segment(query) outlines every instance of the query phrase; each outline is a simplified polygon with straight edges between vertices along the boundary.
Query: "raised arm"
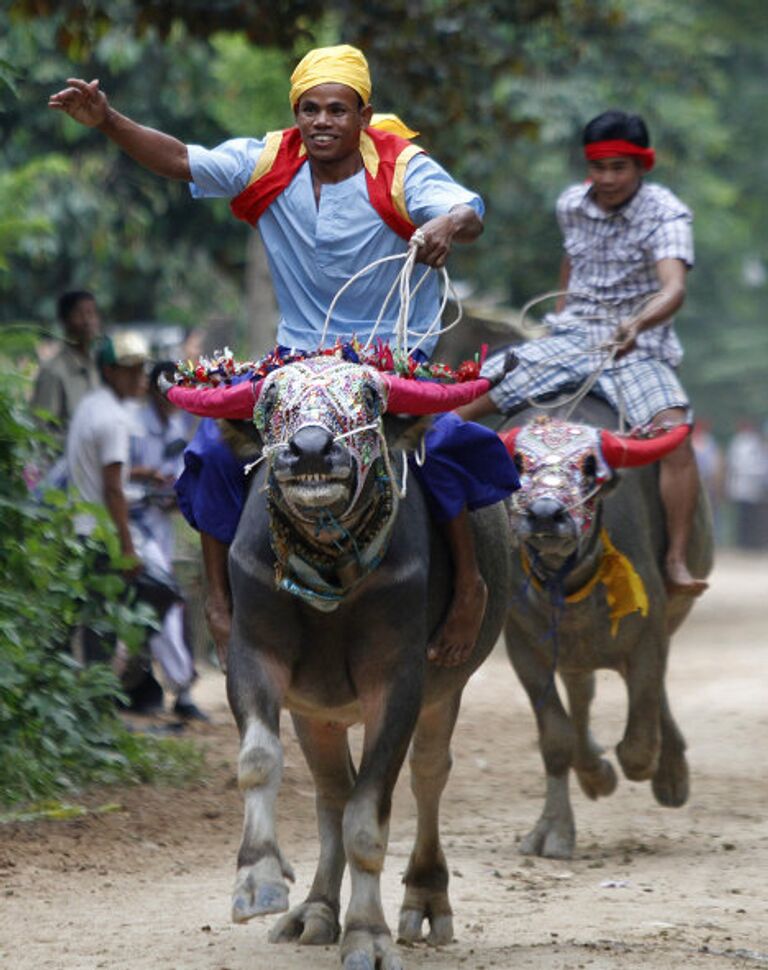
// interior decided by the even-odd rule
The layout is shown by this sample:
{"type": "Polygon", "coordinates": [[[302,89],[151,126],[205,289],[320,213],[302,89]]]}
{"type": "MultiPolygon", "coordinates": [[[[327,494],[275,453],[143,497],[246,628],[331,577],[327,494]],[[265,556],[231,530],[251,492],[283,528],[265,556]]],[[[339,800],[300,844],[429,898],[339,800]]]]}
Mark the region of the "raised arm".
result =
{"type": "Polygon", "coordinates": [[[191,175],[186,145],[172,136],[138,124],[112,108],[104,92],[100,90],[98,80],[87,82],[81,79],[71,78],[67,80],[67,87],[51,96],[48,103],[50,108],[64,112],[80,124],[98,129],[139,164],[156,174],[173,180],[190,181],[191,175]]]}

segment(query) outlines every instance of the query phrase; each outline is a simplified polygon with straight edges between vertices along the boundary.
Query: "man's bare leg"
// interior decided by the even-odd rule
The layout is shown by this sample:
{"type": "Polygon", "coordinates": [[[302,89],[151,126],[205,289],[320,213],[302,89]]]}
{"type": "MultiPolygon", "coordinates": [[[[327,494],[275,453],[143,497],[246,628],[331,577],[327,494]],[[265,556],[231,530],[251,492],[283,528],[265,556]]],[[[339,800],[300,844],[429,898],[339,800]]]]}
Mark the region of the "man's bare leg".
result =
{"type": "Polygon", "coordinates": [[[445,532],[451,551],[454,565],[453,598],[445,621],[428,648],[428,659],[442,666],[456,666],[464,662],[470,655],[475,645],[483,619],[488,594],[486,585],[479,571],[476,556],[475,545],[468,512],[465,508],[459,515],[446,523],[445,532]]]}
{"type": "MultiPolygon", "coordinates": [[[[667,588],[670,593],[697,596],[708,588],[708,582],[692,577],[687,564],[687,549],[697,504],[700,485],[695,456],[689,437],[679,447],[661,461],[660,474],[660,493],[666,516],[668,545],[665,565],[666,569],[667,588]]],[[[681,409],[670,409],[661,413],[654,418],[654,424],[679,423],[685,419],[685,412],[681,409]]]]}
{"type": "Polygon", "coordinates": [[[232,609],[228,570],[228,561],[229,545],[220,541],[209,534],[201,531],[200,535],[206,584],[205,615],[222,670],[226,672],[228,644],[231,630],[232,609]]]}

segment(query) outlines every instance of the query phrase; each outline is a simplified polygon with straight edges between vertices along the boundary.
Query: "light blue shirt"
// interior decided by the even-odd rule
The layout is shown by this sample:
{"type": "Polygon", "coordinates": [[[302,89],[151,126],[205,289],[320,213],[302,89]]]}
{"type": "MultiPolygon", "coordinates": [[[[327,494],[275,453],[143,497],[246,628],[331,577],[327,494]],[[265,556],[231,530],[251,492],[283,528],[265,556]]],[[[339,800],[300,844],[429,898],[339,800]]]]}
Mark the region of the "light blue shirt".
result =
{"type": "MultiPolygon", "coordinates": [[[[315,200],[309,163],[303,166],[282,194],[263,212],[258,224],[268,258],[276,297],[281,313],[277,338],[283,346],[310,349],[318,347],[328,307],[343,284],[367,265],[383,257],[406,253],[406,242],[384,223],[369,201],[364,170],[339,183],[323,185],[318,206],[315,200]]],[[[193,197],[236,197],[246,186],[264,144],[264,140],[239,137],[210,150],[194,145],[188,145],[192,182],[190,187],[193,197]]],[[[461,204],[471,205],[482,218],[485,208],[479,196],[455,182],[441,166],[424,153],[411,159],[406,169],[405,188],[406,207],[417,227],[461,204]]],[[[403,263],[394,260],[373,269],[350,286],[337,303],[328,326],[326,344],[355,335],[363,342],[367,339],[381,311],[382,305],[403,263]]],[[[424,333],[439,312],[439,276],[431,271],[411,302],[410,330],[424,333]]],[[[395,293],[375,334],[386,341],[392,341],[399,305],[395,293]]],[[[438,339],[436,333],[419,346],[429,356],[438,339]]],[[[428,269],[419,263],[412,277],[412,289],[428,269]]],[[[419,337],[409,336],[410,347],[419,337]]]]}

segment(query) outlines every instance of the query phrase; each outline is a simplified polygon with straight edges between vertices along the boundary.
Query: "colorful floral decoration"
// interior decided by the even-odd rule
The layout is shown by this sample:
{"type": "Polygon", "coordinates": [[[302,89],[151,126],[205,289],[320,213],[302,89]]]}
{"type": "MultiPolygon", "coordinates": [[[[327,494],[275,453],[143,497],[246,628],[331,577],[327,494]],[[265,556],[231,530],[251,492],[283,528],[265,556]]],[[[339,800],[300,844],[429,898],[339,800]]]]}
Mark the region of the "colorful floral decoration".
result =
{"type": "Polygon", "coordinates": [[[214,387],[245,375],[252,378],[263,378],[273,371],[290,363],[324,357],[334,357],[344,361],[370,366],[381,372],[392,373],[401,377],[450,383],[460,383],[477,379],[488,350],[487,345],[482,345],[480,352],[473,359],[464,361],[455,371],[445,363],[421,361],[392,348],[381,340],[366,348],[356,338],[346,342],[338,341],[331,347],[311,352],[294,352],[277,347],[258,361],[236,361],[230,349],[226,347],[223,352],[217,350],[212,357],[201,356],[196,364],[190,360],[177,363],[177,383],[183,386],[207,385],[214,387]]]}

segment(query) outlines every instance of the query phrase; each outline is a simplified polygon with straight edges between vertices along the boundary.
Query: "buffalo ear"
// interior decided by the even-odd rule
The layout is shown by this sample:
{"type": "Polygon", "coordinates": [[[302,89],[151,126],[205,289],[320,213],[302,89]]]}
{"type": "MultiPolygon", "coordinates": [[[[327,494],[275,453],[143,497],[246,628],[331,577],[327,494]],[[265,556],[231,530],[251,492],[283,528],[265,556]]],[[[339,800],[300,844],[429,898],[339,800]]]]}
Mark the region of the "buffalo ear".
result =
{"type": "Polygon", "coordinates": [[[387,414],[384,418],[384,428],[387,444],[391,450],[400,451],[416,451],[421,447],[422,439],[433,423],[434,415],[410,416],[387,414]]]}
{"type": "Polygon", "coordinates": [[[223,440],[238,458],[248,461],[252,461],[261,456],[263,445],[262,438],[252,421],[244,420],[220,419],[216,422],[223,440]]]}

